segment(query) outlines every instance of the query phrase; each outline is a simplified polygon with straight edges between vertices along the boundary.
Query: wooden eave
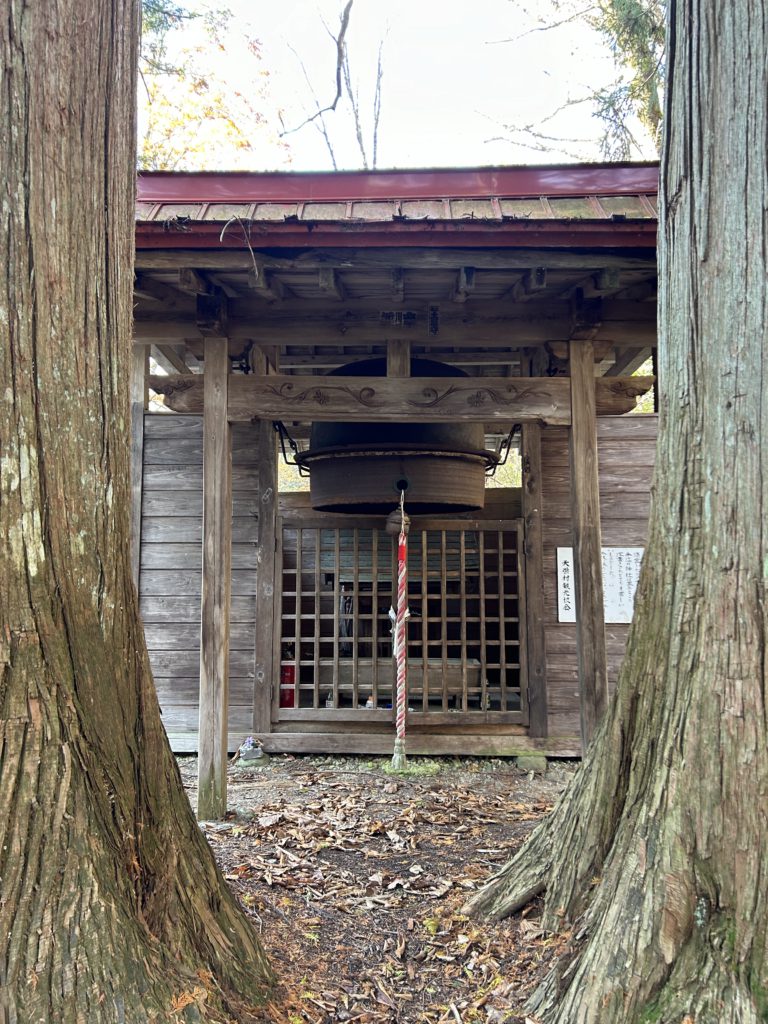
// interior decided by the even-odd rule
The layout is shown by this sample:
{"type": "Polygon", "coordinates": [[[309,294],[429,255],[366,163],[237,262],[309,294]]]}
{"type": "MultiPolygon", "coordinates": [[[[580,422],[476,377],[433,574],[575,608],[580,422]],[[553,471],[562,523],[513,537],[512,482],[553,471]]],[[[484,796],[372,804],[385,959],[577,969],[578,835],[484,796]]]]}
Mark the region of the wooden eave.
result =
{"type": "Polygon", "coordinates": [[[137,212],[137,248],[242,248],[244,243],[268,247],[362,244],[367,246],[412,245],[443,246],[528,245],[641,248],[655,245],[657,166],[644,165],[599,165],[378,172],[345,172],[329,174],[146,174],[138,177],[137,212]]]}
{"type": "Polygon", "coordinates": [[[200,307],[224,302],[231,359],[252,359],[259,350],[276,371],[293,375],[320,374],[351,360],[386,354],[393,343],[407,342],[412,353],[455,363],[474,376],[515,375],[526,347],[542,347],[562,361],[565,342],[587,330],[595,342],[600,374],[623,376],[637,368],[655,344],[656,165],[570,165],[557,167],[324,174],[146,174],[139,177],[136,236],[135,340],[150,345],[157,362],[168,372],[199,371],[210,314],[200,307]]]}

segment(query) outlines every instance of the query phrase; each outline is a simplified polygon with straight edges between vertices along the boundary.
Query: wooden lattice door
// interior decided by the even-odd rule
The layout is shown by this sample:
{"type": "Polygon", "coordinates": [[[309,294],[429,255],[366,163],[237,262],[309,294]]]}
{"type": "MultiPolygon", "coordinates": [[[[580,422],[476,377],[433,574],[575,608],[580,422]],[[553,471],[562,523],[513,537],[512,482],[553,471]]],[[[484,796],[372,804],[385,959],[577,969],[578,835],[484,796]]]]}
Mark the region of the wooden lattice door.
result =
{"type": "MultiPolygon", "coordinates": [[[[525,654],[525,595],[521,521],[414,520],[409,537],[408,705],[413,720],[486,721],[527,724],[528,713],[525,654]]],[[[277,598],[279,630],[280,686],[274,708],[277,720],[319,718],[354,719],[356,710],[391,711],[393,688],[392,636],[389,612],[392,602],[392,579],[396,577],[393,540],[381,527],[380,521],[345,520],[343,525],[309,518],[280,524],[278,550],[283,588],[277,598]]]]}

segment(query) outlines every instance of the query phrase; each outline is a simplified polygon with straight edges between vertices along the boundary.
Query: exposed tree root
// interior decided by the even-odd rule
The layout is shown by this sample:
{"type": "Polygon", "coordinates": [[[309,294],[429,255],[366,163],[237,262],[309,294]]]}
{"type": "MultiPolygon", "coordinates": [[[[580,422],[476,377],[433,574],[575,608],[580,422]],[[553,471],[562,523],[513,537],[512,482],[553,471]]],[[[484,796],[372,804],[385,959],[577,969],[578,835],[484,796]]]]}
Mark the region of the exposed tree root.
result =
{"type": "MultiPolygon", "coordinates": [[[[583,912],[593,878],[602,872],[603,863],[624,805],[623,800],[626,790],[625,758],[627,747],[627,737],[620,721],[621,708],[615,704],[600,729],[590,754],[551,814],[539,824],[522,848],[465,905],[465,913],[500,919],[521,909],[536,895],[547,892],[544,925],[548,930],[558,930],[565,919],[573,920],[583,912]],[[599,772],[592,769],[596,750],[604,753],[599,772]]],[[[628,700],[633,705],[636,698],[630,692],[628,700]]]]}

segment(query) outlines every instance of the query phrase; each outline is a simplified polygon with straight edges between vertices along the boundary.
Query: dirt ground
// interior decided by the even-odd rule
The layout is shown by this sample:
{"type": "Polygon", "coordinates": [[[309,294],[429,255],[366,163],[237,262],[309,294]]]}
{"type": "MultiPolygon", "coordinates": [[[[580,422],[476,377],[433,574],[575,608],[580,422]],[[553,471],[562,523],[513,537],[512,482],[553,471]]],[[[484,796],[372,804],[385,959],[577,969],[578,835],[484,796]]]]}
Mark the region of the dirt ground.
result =
{"type": "MultiPolygon", "coordinates": [[[[465,1024],[525,1024],[524,1004],[551,960],[563,950],[567,936],[542,936],[537,922],[539,907],[534,904],[515,919],[493,925],[469,919],[460,912],[465,900],[520,844],[538,820],[548,812],[576,769],[572,762],[551,762],[545,775],[525,774],[510,759],[410,759],[408,774],[392,775],[388,760],[286,755],[233,763],[229,770],[229,816],[225,822],[202,825],[226,878],[259,930],[281,984],[268,1018],[274,1024],[415,1022],[465,1024]]],[[[196,758],[178,759],[189,798],[195,800],[196,758]]]]}

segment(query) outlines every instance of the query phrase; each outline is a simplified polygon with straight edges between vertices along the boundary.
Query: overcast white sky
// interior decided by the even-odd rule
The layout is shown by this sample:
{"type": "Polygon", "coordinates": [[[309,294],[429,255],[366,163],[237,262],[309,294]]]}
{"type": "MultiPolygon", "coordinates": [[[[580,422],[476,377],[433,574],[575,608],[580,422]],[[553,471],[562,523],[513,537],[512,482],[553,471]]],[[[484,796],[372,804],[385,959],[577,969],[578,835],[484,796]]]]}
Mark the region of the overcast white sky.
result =
{"type": "MultiPolygon", "coordinates": [[[[547,31],[534,31],[541,20],[549,24],[564,16],[552,0],[533,0],[528,4],[502,0],[355,0],[347,39],[353,74],[360,88],[361,108],[369,114],[379,40],[385,40],[378,166],[383,167],[466,166],[600,159],[598,140],[602,130],[588,103],[572,106],[546,121],[558,108],[617,78],[617,72],[604,40],[580,21],[547,31]],[[513,138],[504,125],[523,127],[530,124],[549,135],[577,141],[553,142],[550,152],[537,151],[536,141],[519,132],[513,138]]],[[[223,168],[323,170],[331,168],[327,147],[313,125],[283,137],[289,152],[277,144],[280,115],[288,128],[300,124],[313,109],[313,100],[301,67],[302,61],[322,104],[330,101],[334,92],[335,50],[323,22],[337,32],[342,0],[222,0],[235,14],[229,43],[220,57],[219,73],[247,94],[255,80],[266,84],[266,99],[260,104],[269,126],[258,133],[259,145],[251,154],[212,152],[208,166],[223,168]],[[262,60],[256,65],[238,49],[237,40],[246,32],[260,39],[262,60]]],[[[339,167],[360,167],[360,158],[347,111],[342,107],[327,116],[339,167]]],[[[649,145],[634,158],[655,157],[649,145]]]]}

